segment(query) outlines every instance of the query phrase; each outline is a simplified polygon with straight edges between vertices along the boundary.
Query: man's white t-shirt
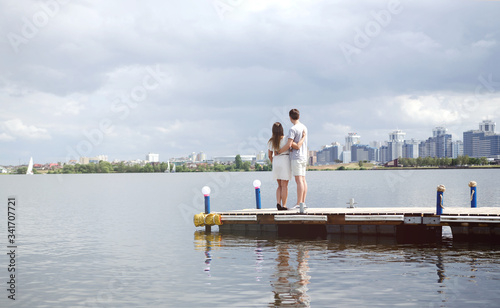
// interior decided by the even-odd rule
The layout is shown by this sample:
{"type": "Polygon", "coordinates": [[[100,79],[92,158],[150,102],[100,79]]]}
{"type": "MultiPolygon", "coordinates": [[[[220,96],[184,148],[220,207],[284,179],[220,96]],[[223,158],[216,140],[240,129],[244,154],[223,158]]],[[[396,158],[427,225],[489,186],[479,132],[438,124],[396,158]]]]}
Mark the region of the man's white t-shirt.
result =
{"type": "Polygon", "coordinates": [[[307,148],[308,135],[307,132],[307,127],[303,124],[299,122],[291,127],[288,134],[288,139],[292,139],[295,143],[298,143],[302,137],[302,134],[304,130],[306,133],[305,139],[300,149],[299,150],[291,149],[290,158],[292,160],[303,160],[307,161],[307,155],[308,157],[307,148]]]}

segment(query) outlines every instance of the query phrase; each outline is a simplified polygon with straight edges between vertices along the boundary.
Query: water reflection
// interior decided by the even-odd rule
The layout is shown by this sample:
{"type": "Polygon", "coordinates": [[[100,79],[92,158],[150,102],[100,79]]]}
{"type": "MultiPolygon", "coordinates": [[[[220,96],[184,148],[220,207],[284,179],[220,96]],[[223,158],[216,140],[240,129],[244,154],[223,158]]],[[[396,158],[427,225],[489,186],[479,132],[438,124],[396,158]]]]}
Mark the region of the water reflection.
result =
{"type": "Polygon", "coordinates": [[[474,297],[475,289],[480,284],[482,288],[490,288],[488,281],[496,280],[495,272],[491,272],[491,264],[499,265],[500,246],[456,243],[445,241],[440,244],[397,244],[393,238],[358,236],[331,236],[324,240],[312,240],[281,238],[273,234],[258,233],[243,234],[207,233],[199,231],[194,234],[195,249],[204,253],[204,271],[210,276],[212,258],[217,259],[218,273],[223,277],[229,273],[236,284],[231,285],[233,291],[237,293],[246,290],[251,280],[256,288],[266,290],[261,296],[268,307],[310,307],[314,296],[314,303],[322,306],[328,300],[326,284],[337,284],[336,298],[339,304],[357,303],[361,306],[369,305],[373,300],[380,300],[393,293],[414,296],[415,303],[428,305],[430,307],[449,306],[474,297]],[[360,289],[364,290],[360,297],[352,298],[360,289]],[[314,289],[310,283],[312,276],[315,280],[314,289]],[[223,273],[223,267],[234,269],[223,273]],[[310,268],[316,269],[312,275],[310,268]],[[372,274],[365,277],[364,272],[372,274]]]}
{"type": "Polygon", "coordinates": [[[260,281],[262,277],[261,278],[262,268],[262,264],[264,259],[263,254],[262,244],[261,241],[257,241],[257,246],[255,249],[256,261],[255,265],[256,271],[256,281],[260,281]]]}
{"type": "Polygon", "coordinates": [[[436,281],[439,283],[443,283],[443,282],[446,278],[445,269],[443,259],[443,257],[440,251],[438,251],[437,254],[437,261],[436,263],[438,280],[436,281]]]}
{"type": "Polygon", "coordinates": [[[276,248],[278,255],[276,259],[277,263],[271,284],[273,288],[274,300],[270,305],[272,307],[310,307],[310,296],[307,294],[309,281],[311,277],[308,274],[309,270],[308,261],[309,256],[308,252],[303,245],[299,245],[294,249],[290,249],[288,244],[278,244],[276,248]],[[295,261],[293,255],[295,252],[295,261]],[[290,252],[292,251],[292,257],[290,252]]]}
{"type": "Polygon", "coordinates": [[[269,237],[264,239],[257,239],[250,237],[227,235],[202,231],[196,231],[194,234],[194,245],[196,250],[203,251],[205,256],[204,263],[204,270],[210,278],[212,256],[213,250],[222,247],[238,246],[238,243],[243,246],[248,246],[249,241],[254,243],[255,271],[255,280],[260,282],[263,278],[264,252],[263,250],[266,245],[275,247],[277,255],[274,272],[270,277],[270,285],[272,289],[274,301],[269,304],[273,307],[310,307],[310,298],[307,293],[309,281],[311,277],[308,273],[310,269],[308,264],[309,252],[305,245],[296,245],[293,241],[291,245],[279,241],[275,242],[273,237],[269,237]]]}
{"type": "Polygon", "coordinates": [[[212,251],[211,253],[213,247],[221,247],[221,234],[202,231],[196,231],[194,234],[194,244],[196,250],[203,250],[205,255],[205,259],[204,261],[205,265],[204,270],[210,278],[211,275],[210,273],[210,269],[212,258],[212,251]]]}

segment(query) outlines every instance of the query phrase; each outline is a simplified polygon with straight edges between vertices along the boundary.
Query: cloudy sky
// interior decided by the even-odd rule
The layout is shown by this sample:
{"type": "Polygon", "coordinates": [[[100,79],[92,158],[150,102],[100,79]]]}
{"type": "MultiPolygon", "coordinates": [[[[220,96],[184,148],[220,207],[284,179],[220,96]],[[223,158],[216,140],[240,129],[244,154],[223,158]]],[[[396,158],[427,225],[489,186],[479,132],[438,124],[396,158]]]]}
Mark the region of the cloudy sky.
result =
{"type": "Polygon", "coordinates": [[[82,156],[108,155],[110,160],[144,159],[148,152],[159,153],[161,161],[202,151],[209,157],[233,154],[251,154],[265,149],[272,123],[279,120],[289,127],[288,109],[299,108],[302,120],[309,128],[309,149],[315,149],[335,141],[343,143],[347,132],[358,132],[362,143],[387,140],[389,132],[401,128],[409,139],[427,139],[435,126],[446,126],[455,139],[461,139],[463,131],[477,128],[480,121],[489,119],[500,122],[500,1],[430,1],[239,0],[98,1],[68,0],[21,1],[0,0],[0,165],[26,163],[32,155],[36,163],[64,161],[82,156]]]}

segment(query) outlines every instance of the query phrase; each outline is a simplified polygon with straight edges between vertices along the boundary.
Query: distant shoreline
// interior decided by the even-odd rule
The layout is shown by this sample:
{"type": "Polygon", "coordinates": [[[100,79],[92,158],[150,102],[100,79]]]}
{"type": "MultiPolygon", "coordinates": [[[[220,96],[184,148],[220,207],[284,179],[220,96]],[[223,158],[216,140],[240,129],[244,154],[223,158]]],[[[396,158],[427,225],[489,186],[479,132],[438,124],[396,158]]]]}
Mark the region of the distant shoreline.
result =
{"type": "Polygon", "coordinates": [[[460,166],[431,166],[413,167],[409,166],[407,167],[391,167],[377,166],[373,164],[369,163],[365,163],[360,167],[358,163],[349,163],[347,164],[330,165],[314,166],[308,166],[308,171],[341,171],[364,170],[440,170],[463,169],[491,169],[500,168],[500,165],[482,165],[460,166]]]}
{"type": "Polygon", "coordinates": [[[479,169],[500,169],[500,164],[495,166],[481,166],[459,167],[389,167],[367,168],[352,168],[338,169],[341,167],[335,168],[316,168],[314,167],[306,169],[309,171],[362,171],[366,170],[373,171],[401,170],[443,170],[466,169],[470,170],[479,169]]]}
{"type": "MultiPolygon", "coordinates": [[[[454,166],[430,167],[362,167],[346,166],[342,169],[342,165],[335,168],[336,165],[326,165],[322,166],[309,166],[307,170],[312,172],[319,171],[376,171],[399,170],[453,170],[458,169],[465,170],[488,169],[500,169],[500,165],[476,166],[464,166],[460,167],[454,166]]],[[[50,175],[73,174],[127,174],[150,173],[161,174],[166,172],[110,172],[104,173],[100,172],[86,173],[48,173],[48,170],[38,170],[34,175],[39,175],[46,174],[50,175]]],[[[184,171],[172,172],[175,173],[195,173],[218,172],[272,172],[270,171],[259,171],[253,170],[217,171],[210,170],[208,171],[184,171]]],[[[25,174],[7,173],[3,173],[0,175],[23,175],[25,174]]]]}

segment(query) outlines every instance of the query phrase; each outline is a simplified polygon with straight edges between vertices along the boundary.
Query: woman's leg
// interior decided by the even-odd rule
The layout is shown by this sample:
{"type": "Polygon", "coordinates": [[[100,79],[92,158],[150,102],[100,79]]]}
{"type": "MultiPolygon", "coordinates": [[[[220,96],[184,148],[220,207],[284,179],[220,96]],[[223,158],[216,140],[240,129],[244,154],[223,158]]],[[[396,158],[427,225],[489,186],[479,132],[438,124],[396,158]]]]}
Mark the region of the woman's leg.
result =
{"type": "Polygon", "coordinates": [[[281,194],[282,206],[285,207],[286,207],[287,200],[288,194],[288,181],[286,180],[281,180],[281,194]]]}
{"type": "Polygon", "coordinates": [[[278,181],[278,186],[276,191],[276,195],[277,203],[281,205],[282,204],[281,202],[282,196],[281,192],[282,180],[279,180],[278,178],[277,183],[278,181]]]}

